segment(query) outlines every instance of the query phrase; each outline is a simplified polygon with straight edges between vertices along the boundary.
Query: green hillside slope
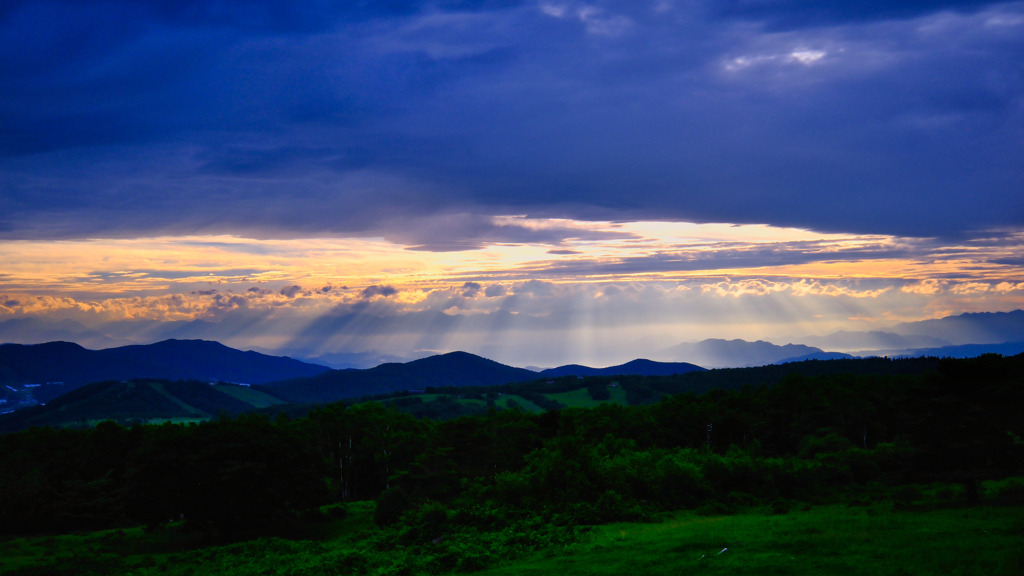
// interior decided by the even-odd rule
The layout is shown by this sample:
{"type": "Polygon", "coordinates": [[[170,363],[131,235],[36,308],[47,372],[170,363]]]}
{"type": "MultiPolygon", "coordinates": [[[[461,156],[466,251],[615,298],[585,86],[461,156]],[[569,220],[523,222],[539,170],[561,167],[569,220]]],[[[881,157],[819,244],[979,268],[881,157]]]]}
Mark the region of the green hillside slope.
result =
{"type": "Polygon", "coordinates": [[[588,388],[583,388],[567,392],[543,394],[544,396],[573,408],[590,408],[595,407],[603,403],[608,402],[624,405],[628,405],[626,394],[622,387],[616,384],[614,387],[607,387],[610,397],[608,400],[598,400],[593,398],[588,388]]]}
{"type": "Polygon", "coordinates": [[[257,408],[264,408],[272,406],[286,404],[284,401],[249,387],[227,384],[219,384],[212,387],[217,391],[223,393],[257,408]]]}
{"type": "Polygon", "coordinates": [[[20,410],[0,417],[0,432],[7,432],[37,426],[82,426],[109,419],[123,422],[172,420],[176,421],[209,419],[223,412],[234,414],[245,412],[280,401],[254,391],[250,396],[251,401],[244,400],[202,382],[190,381],[131,380],[126,382],[108,381],[89,384],[61,396],[46,404],[20,410]]]}

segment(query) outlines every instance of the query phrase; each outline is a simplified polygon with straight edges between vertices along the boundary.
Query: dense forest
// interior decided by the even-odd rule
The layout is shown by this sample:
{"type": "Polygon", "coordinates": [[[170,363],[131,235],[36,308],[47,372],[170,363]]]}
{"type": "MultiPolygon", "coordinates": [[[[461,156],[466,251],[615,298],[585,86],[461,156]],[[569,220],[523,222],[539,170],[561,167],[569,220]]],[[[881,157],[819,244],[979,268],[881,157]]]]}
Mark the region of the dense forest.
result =
{"type": "MultiPolygon", "coordinates": [[[[339,403],[318,407],[299,419],[252,414],[220,418],[206,423],[122,426],[109,421],[89,430],[32,429],[0,436],[0,529],[7,534],[61,532],[143,524],[155,529],[176,520],[197,531],[232,535],[268,532],[319,513],[320,507],[333,502],[377,500],[378,521],[385,524],[433,505],[463,512],[444,516],[447,522],[479,523],[482,510],[501,510],[505,519],[529,512],[555,515],[576,524],[648,517],[661,511],[688,508],[723,511],[750,501],[774,502],[783,509],[794,501],[820,498],[836,487],[874,483],[890,485],[928,481],[963,485],[969,498],[977,481],[1024,473],[1024,422],[1018,409],[1024,405],[1024,356],[1005,358],[992,355],[969,360],[936,360],[936,370],[919,375],[790,375],[776,385],[659,396],[660,401],[632,406],[604,404],[596,408],[552,410],[538,414],[492,408],[484,415],[437,421],[416,418],[375,402],[349,406],[339,403]]],[[[607,392],[591,383],[590,395],[607,392]]]]}

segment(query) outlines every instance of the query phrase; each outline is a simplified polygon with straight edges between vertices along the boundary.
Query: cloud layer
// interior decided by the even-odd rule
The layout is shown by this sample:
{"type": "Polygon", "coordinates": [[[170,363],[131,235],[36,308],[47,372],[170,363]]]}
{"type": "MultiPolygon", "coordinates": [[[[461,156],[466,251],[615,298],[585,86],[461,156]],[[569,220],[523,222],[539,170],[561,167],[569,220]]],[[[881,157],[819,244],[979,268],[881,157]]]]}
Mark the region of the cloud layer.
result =
{"type": "Polygon", "coordinates": [[[741,280],[559,284],[536,280],[505,283],[469,283],[430,290],[402,291],[390,286],[373,286],[358,292],[335,293],[312,287],[281,291],[216,289],[169,296],[107,298],[99,302],[64,297],[0,295],[0,339],[27,342],[54,338],[75,340],[98,347],[175,338],[215,339],[243,349],[256,348],[309,357],[327,353],[375,351],[400,355],[461,349],[520,365],[574,362],[611,363],[646,356],[679,342],[710,337],[767,339],[786,344],[786,335],[824,334],[839,329],[884,329],[904,320],[944,316],[965,311],[1010,310],[1024,306],[1024,283],[1010,284],[865,280],[804,280],[753,278],[741,280]]]}
{"type": "Polygon", "coordinates": [[[1024,153],[1024,5],[1017,3],[853,3],[826,6],[803,2],[474,2],[301,3],[297,2],[7,2],[0,17],[0,234],[8,238],[124,237],[231,233],[262,239],[325,235],[380,236],[424,250],[460,250],[504,242],[562,242],[573,230],[537,230],[493,219],[504,214],[593,219],[760,223],[838,232],[947,237],[1024,225],[1024,180],[1018,164],[1024,153]]]}

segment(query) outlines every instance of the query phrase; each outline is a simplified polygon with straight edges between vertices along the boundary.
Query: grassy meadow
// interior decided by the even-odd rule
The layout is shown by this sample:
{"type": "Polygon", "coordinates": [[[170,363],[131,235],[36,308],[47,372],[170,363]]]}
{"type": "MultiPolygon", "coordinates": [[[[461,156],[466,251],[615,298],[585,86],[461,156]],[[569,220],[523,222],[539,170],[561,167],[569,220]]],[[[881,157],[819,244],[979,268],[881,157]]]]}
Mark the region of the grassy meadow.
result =
{"type": "Polygon", "coordinates": [[[595,407],[603,403],[613,403],[625,406],[629,404],[626,399],[626,394],[621,386],[607,387],[611,398],[607,400],[595,400],[591,395],[588,389],[584,388],[561,393],[552,393],[544,394],[547,398],[561,403],[570,408],[590,408],[595,407]]]}
{"type": "Polygon", "coordinates": [[[985,483],[980,505],[969,506],[943,486],[916,486],[917,501],[901,505],[893,500],[872,500],[865,505],[801,505],[783,513],[764,506],[754,506],[734,515],[703,516],[691,511],[668,514],[644,523],[621,523],[561,529],[562,537],[544,541],[528,531],[511,528],[503,535],[461,532],[435,542],[405,543],[400,530],[377,527],[373,520],[374,502],[348,503],[344,517],[298,526],[281,536],[226,544],[202,534],[184,532],[175,524],[153,532],[139,528],[33,538],[13,538],[0,541],[0,573],[14,575],[80,575],[321,574],[399,575],[477,572],[484,576],[600,575],[641,574],[654,576],[683,574],[890,575],[959,575],[1014,576],[1024,573],[1024,513],[998,496],[1003,488],[1024,485],[1024,479],[985,483]],[[477,563],[459,565],[463,558],[477,558],[489,546],[491,553],[477,563]]]}
{"type": "Polygon", "coordinates": [[[601,526],[582,541],[556,554],[543,554],[482,572],[489,576],[596,575],[642,574],[647,575],[704,574],[757,575],[776,574],[799,575],[1024,575],[1024,519],[1019,508],[990,508],[950,509],[921,512],[895,512],[880,504],[864,508],[835,505],[781,515],[751,514],[704,518],[687,513],[656,524],[618,524],[601,526]]]}
{"type": "Polygon", "coordinates": [[[218,391],[222,392],[237,399],[252,405],[257,408],[264,408],[277,405],[285,404],[284,401],[254,389],[242,386],[220,384],[213,387],[218,391]]]}

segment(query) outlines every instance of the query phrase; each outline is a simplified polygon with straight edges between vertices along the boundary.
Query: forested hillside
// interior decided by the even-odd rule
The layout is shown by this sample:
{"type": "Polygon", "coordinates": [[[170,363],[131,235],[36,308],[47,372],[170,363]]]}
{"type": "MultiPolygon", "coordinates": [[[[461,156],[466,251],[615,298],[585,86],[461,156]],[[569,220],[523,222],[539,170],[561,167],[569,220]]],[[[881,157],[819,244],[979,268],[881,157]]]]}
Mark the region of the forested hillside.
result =
{"type": "Polygon", "coordinates": [[[238,414],[269,406],[284,405],[283,401],[247,387],[224,383],[213,385],[203,382],[184,380],[177,381],[146,379],[124,381],[111,380],[84,385],[43,405],[26,408],[0,416],[0,433],[14,431],[36,426],[73,427],[84,428],[105,420],[117,421],[127,425],[150,422],[207,420],[222,413],[238,414]]]}

